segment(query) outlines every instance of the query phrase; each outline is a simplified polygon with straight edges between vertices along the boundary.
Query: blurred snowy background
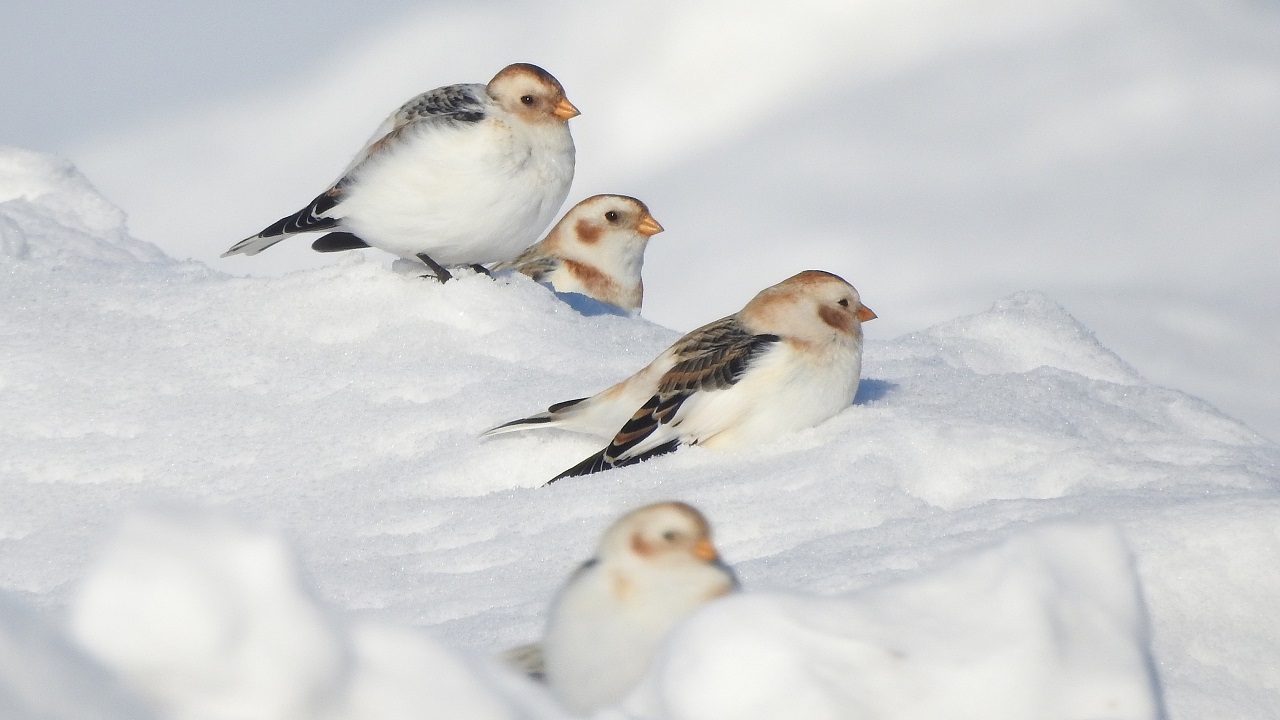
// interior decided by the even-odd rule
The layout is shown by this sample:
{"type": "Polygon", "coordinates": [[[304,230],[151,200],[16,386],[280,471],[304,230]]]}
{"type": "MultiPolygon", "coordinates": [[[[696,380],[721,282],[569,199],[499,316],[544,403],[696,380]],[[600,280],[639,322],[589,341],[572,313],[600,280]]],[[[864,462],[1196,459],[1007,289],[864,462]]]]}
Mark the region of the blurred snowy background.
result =
{"type": "Polygon", "coordinates": [[[579,149],[579,173],[568,203],[600,191],[641,197],[668,230],[650,245],[645,316],[681,331],[730,312],[756,290],[803,268],[824,268],[848,277],[882,318],[868,332],[884,339],[988,307],[994,299],[1017,290],[1046,291],[1152,381],[1201,396],[1271,438],[1280,437],[1280,307],[1273,281],[1280,262],[1280,4],[1255,0],[846,0],[749,3],[732,0],[480,2],[237,0],[103,4],[57,0],[9,0],[0,9],[0,142],[69,157],[128,217],[132,235],[231,273],[276,274],[335,260],[312,254],[305,242],[285,243],[258,257],[216,260],[229,245],[298,207],[334,177],[386,113],[421,90],[452,82],[483,81],[511,60],[538,62],[559,77],[584,115],[572,122],[579,149]]]}

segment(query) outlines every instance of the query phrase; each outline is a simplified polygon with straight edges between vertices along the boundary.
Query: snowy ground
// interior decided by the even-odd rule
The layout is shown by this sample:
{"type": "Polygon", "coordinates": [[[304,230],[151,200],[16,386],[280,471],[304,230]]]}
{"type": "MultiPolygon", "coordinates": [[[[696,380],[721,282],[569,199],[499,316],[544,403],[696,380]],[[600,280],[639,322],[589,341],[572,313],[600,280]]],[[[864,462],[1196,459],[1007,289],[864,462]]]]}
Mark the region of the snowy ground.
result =
{"type": "MultiPolygon", "coordinates": [[[[771,707],[812,707],[812,717],[936,717],[939,706],[961,717],[1167,717],[1266,718],[1280,706],[1280,573],[1280,448],[1196,398],[1146,381],[1047,296],[1029,291],[992,299],[991,309],[895,337],[869,323],[863,386],[854,407],[821,426],[738,455],[689,450],[621,471],[538,486],[597,447],[594,440],[560,433],[476,439],[485,427],[597,389],[635,369],[678,335],[641,319],[582,315],[522,278],[470,277],[442,286],[389,272],[382,262],[361,259],[273,278],[234,278],[195,261],[179,262],[127,234],[122,216],[67,164],[23,150],[0,152],[0,578],[0,709],[6,717],[93,717],[79,697],[101,717],[437,717],[419,693],[446,690],[467,717],[556,717],[544,696],[487,663],[491,652],[536,638],[551,594],[615,515],[649,501],[674,498],[697,504],[715,524],[717,542],[749,593],[696,619],[625,708],[631,717],[770,717],[771,707]],[[780,676],[723,649],[734,645],[794,659],[814,675],[780,676]],[[218,653],[217,627],[240,628],[241,652],[218,653]],[[134,521],[98,566],[121,522],[142,508],[154,519],[134,521]],[[81,655],[86,646],[124,680],[119,685],[81,655]]],[[[879,312],[878,291],[862,291],[879,312]]]]}

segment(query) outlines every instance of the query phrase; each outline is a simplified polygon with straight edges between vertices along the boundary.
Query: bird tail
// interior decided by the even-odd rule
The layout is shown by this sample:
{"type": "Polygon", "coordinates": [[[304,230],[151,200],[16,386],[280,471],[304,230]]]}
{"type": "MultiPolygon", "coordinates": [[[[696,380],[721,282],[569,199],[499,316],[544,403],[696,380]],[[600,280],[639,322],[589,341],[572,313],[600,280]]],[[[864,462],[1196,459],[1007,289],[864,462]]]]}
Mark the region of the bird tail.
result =
{"type": "Polygon", "coordinates": [[[254,255],[293,234],[331,229],[337,226],[338,218],[322,215],[335,207],[341,198],[341,189],[336,186],[315,198],[309,205],[298,212],[280,219],[257,234],[238,242],[221,255],[225,257],[238,254],[254,255]]]}
{"type": "Polygon", "coordinates": [[[238,254],[254,255],[271,246],[285,239],[288,235],[281,234],[270,237],[265,237],[262,235],[256,235],[245,239],[232,246],[232,247],[221,255],[221,257],[227,257],[238,254]]]}
{"type": "Polygon", "coordinates": [[[480,437],[486,437],[505,433],[537,428],[549,428],[561,426],[567,421],[570,411],[589,398],[580,398],[562,402],[550,406],[547,411],[524,418],[511,421],[482,432],[480,437]]]}

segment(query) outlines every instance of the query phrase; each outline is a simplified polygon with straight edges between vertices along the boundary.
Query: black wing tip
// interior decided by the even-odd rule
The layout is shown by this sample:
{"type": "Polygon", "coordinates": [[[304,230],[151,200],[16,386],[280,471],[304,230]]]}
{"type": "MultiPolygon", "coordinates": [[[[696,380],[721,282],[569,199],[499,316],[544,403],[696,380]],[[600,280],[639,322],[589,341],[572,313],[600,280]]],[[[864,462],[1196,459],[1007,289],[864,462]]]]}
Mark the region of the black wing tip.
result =
{"type": "Polygon", "coordinates": [[[562,472],[544,484],[544,488],[562,479],[589,475],[613,468],[615,465],[606,458],[607,447],[589,457],[572,467],[562,472]]]}
{"type": "Polygon", "coordinates": [[[648,460],[654,457],[671,453],[679,449],[681,442],[678,438],[674,438],[639,455],[621,459],[614,459],[609,457],[609,451],[615,449],[612,445],[592,455],[576,465],[561,473],[544,484],[544,488],[561,479],[584,476],[616,468],[631,466],[648,460]]]}
{"type": "Polygon", "coordinates": [[[349,232],[338,231],[326,234],[313,242],[311,248],[317,252],[327,253],[366,248],[371,247],[368,243],[354,234],[349,232]]]}

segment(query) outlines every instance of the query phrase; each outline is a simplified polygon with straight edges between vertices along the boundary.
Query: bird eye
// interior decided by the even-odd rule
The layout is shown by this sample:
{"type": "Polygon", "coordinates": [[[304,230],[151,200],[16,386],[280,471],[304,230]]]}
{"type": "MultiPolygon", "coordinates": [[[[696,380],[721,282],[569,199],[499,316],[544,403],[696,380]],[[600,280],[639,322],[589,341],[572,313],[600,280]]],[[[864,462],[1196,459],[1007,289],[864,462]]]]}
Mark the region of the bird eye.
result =
{"type": "Polygon", "coordinates": [[[526,105],[532,105],[534,102],[534,97],[530,95],[525,95],[520,98],[521,102],[526,105]]]}
{"type": "Polygon", "coordinates": [[[848,299],[840,299],[837,304],[843,307],[848,307],[849,303],[848,299]]]}
{"type": "Polygon", "coordinates": [[[616,211],[610,210],[605,213],[606,220],[612,223],[618,221],[619,215],[616,211]]]}
{"type": "Polygon", "coordinates": [[[663,538],[668,542],[672,542],[677,538],[677,534],[674,530],[669,530],[663,533],[663,538]]]}

